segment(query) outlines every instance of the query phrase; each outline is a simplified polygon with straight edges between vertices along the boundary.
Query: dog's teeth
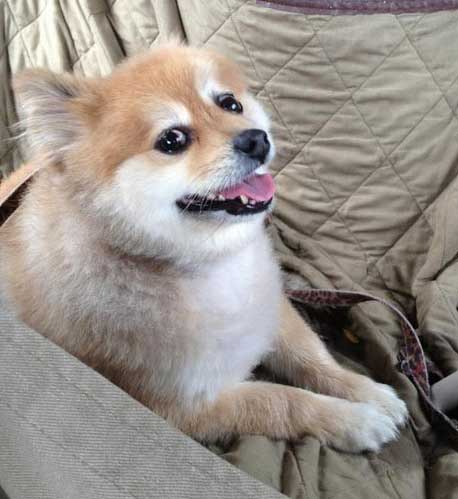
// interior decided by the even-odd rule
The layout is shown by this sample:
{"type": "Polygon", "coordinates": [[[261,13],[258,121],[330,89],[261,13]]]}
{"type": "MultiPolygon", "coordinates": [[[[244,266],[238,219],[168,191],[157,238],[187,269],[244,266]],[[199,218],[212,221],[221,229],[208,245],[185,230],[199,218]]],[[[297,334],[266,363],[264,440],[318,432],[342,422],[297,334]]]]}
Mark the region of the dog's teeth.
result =
{"type": "Polygon", "coordinates": [[[241,202],[245,205],[248,204],[248,199],[245,195],[241,195],[240,198],[241,202]]]}
{"type": "Polygon", "coordinates": [[[225,197],[220,194],[217,199],[220,201],[225,201],[226,199],[225,197]]]}
{"type": "Polygon", "coordinates": [[[257,202],[253,199],[250,199],[249,202],[250,205],[255,205],[256,203],[257,202]]]}
{"type": "Polygon", "coordinates": [[[207,197],[208,200],[213,200],[217,197],[213,194],[209,194],[207,197]]]}

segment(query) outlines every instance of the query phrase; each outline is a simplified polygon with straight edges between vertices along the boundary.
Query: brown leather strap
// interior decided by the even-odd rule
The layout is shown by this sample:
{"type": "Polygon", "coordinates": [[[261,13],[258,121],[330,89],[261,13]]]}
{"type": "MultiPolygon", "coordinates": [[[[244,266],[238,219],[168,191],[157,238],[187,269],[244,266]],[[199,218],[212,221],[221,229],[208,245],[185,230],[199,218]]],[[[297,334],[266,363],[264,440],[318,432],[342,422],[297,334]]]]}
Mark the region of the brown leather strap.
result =
{"type": "Polygon", "coordinates": [[[0,183],[0,227],[2,227],[14,212],[19,203],[19,198],[26,186],[28,182],[40,168],[40,165],[36,163],[27,163],[18,169],[0,183]]]}

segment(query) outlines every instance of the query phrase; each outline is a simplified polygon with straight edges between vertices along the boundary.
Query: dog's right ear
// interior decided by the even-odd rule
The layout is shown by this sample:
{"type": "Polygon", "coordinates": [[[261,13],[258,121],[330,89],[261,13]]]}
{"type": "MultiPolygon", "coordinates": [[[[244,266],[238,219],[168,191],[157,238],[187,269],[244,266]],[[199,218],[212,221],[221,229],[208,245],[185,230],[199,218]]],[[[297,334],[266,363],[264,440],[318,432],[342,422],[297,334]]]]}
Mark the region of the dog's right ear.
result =
{"type": "Polygon", "coordinates": [[[83,124],[86,118],[94,114],[98,101],[96,94],[94,81],[82,78],[69,74],[56,74],[50,71],[42,69],[32,69],[20,73],[13,81],[17,110],[20,122],[33,154],[40,154],[54,161],[61,161],[65,152],[71,148],[78,140],[83,130],[83,124]]]}

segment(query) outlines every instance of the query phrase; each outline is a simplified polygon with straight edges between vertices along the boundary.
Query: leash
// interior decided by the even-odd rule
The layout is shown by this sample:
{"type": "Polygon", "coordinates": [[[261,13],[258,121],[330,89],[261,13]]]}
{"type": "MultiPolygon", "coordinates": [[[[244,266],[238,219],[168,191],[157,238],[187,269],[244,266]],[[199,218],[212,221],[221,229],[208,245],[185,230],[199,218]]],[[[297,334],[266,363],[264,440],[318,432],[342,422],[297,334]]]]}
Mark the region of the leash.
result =
{"type": "MultiPolygon", "coordinates": [[[[443,377],[425,355],[418,333],[402,311],[391,303],[370,293],[328,289],[308,289],[298,290],[287,289],[286,293],[290,299],[304,305],[349,308],[358,304],[371,301],[379,303],[391,310],[399,321],[402,334],[397,368],[409,378],[416,388],[427,410],[431,423],[444,429],[453,444],[458,445],[458,422],[448,417],[443,411],[458,405],[457,395],[458,391],[458,372],[453,373],[431,386],[429,373],[433,372],[440,377],[443,377]]],[[[28,184],[40,167],[30,163],[18,169],[0,184],[0,233],[14,213],[28,184]]]]}
{"type": "Polygon", "coordinates": [[[40,168],[37,164],[27,163],[15,171],[6,178],[0,182],[0,228],[3,227],[19,205],[20,199],[26,188],[28,183],[34,175],[40,168]]]}

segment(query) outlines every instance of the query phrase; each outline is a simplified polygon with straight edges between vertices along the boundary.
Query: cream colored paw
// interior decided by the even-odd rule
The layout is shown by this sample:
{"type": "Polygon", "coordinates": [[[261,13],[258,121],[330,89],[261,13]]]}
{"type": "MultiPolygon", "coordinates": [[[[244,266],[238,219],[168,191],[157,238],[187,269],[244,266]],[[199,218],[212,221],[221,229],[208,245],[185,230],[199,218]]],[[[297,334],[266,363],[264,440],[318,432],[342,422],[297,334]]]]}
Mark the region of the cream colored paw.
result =
{"type": "Polygon", "coordinates": [[[333,434],[327,437],[327,443],[334,448],[348,452],[356,453],[366,451],[378,452],[384,444],[396,439],[398,435],[397,426],[394,419],[378,408],[374,404],[342,401],[341,407],[336,407],[336,428],[333,434]]]}
{"type": "Polygon", "coordinates": [[[406,404],[401,400],[392,387],[384,384],[374,383],[372,389],[368,394],[367,402],[371,403],[383,410],[393,421],[398,427],[404,426],[408,417],[408,410],[406,404]]]}

